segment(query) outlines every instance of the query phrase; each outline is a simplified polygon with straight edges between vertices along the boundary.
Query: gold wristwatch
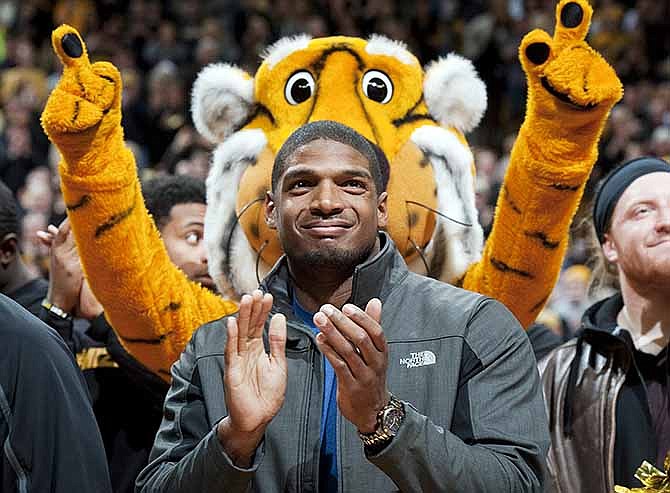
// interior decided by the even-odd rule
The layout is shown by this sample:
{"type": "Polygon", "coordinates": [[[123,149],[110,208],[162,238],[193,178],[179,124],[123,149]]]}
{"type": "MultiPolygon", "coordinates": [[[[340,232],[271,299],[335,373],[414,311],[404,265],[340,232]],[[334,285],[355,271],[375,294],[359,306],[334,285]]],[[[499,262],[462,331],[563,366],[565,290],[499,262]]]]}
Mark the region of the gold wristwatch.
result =
{"type": "Polygon", "coordinates": [[[377,414],[375,431],[368,433],[363,433],[359,432],[359,436],[364,445],[365,451],[368,455],[373,455],[384,449],[392,440],[396,435],[405,417],[405,410],[403,402],[399,400],[391,393],[389,403],[380,410],[377,414]]]}

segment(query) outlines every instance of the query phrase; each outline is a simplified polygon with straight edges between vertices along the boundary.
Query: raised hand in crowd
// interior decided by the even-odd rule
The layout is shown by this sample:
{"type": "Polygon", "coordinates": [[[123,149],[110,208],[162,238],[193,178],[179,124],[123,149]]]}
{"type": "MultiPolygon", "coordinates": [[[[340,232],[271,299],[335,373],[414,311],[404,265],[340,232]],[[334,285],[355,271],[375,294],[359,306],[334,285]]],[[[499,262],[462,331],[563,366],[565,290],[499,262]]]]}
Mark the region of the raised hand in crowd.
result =
{"type": "Polygon", "coordinates": [[[238,317],[227,319],[227,338],[225,350],[225,368],[224,381],[226,406],[229,413],[218,425],[218,435],[226,451],[238,466],[248,466],[251,462],[255,451],[262,438],[266,428],[279,411],[284,401],[287,382],[287,364],[285,352],[286,336],[286,318],[281,314],[272,315],[268,332],[270,353],[266,353],[263,338],[263,330],[272,306],[273,298],[271,294],[264,294],[259,290],[255,290],[252,295],[244,295],[241,300],[238,317]]]}
{"type": "Polygon", "coordinates": [[[46,300],[69,314],[92,321],[103,312],[103,308],[92,292],[81,267],[80,259],[68,219],[66,218],[59,226],[49,225],[46,231],[39,231],[37,235],[41,243],[50,249],[50,266],[49,287],[46,300]]]}

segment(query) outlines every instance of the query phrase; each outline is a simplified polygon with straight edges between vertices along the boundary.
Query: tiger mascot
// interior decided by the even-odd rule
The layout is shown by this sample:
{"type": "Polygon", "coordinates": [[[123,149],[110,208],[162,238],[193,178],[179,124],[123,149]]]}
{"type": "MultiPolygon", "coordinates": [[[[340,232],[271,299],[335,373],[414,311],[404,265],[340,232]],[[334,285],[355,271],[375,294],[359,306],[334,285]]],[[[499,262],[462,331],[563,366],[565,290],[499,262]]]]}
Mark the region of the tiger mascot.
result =
{"type": "Polygon", "coordinates": [[[525,327],[533,321],[553,289],[567,245],[569,226],[597,156],[597,143],[611,108],[622,96],[622,86],[611,66],[585,42],[593,10],[585,0],[562,0],[557,4],[555,34],[534,30],[523,38],[518,54],[528,82],[527,112],[514,147],[497,206],[493,228],[485,245],[475,209],[473,156],[463,135],[477,125],[486,107],[486,90],[470,62],[453,54],[428,65],[425,71],[403,44],[380,36],[364,39],[344,37],[314,39],[304,36],[282,39],[269,48],[254,78],[236,67],[220,64],[204,68],[193,88],[192,111],[197,130],[216,145],[208,182],[208,204],[205,230],[210,270],[223,296],[215,295],[193,282],[170,263],[157,231],[144,207],[133,156],[124,143],[121,123],[121,79],[114,65],[104,62],[91,63],[79,32],[65,24],[52,32],[52,46],[64,65],[62,78],[50,96],[42,116],[43,128],[61,153],[61,185],[86,276],[125,348],[149,368],[169,380],[169,366],[175,361],[197,327],[236,309],[228,300],[253,289],[281,254],[276,235],[263,221],[262,202],[269,185],[274,156],[288,135],[309,121],[329,119],[348,125],[381,147],[390,162],[388,231],[413,270],[499,299],[511,309],[525,327]]]}

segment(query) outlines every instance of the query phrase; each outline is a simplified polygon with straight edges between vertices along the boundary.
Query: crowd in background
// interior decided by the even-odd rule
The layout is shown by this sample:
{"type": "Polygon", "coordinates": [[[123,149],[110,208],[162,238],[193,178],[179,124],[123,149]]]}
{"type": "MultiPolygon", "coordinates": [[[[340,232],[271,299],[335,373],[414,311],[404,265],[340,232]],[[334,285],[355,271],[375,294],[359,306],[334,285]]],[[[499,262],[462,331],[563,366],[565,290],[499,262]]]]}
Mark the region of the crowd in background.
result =
{"type": "MultiPolygon", "coordinates": [[[[62,23],[72,24],[84,35],[92,60],[111,60],[121,71],[124,83],[123,122],[126,138],[134,153],[142,176],[169,173],[206,177],[211,149],[192,127],[189,112],[191,86],[200,69],[212,62],[233,62],[253,74],[261,60],[262,50],[280,37],[306,32],[316,37],[337,34],[364,36],[377,32],[405,42],[424,64],[452,51],[471,58],[488,87],[489,106],[483,122],[469,137],[474,150],[477,169],[476,187],[480,221],[489,232],[495,203],[514,139],[524,116],[526,91],[524,75],[517,60],[518,44],[525,33],[537,27],[553,32],[555,0],[418,0],[411,2],[380,0],[241,0],[181,1],[131,0],[25,0],[21,2],[0,0],[0,178],[14,191],[23,210],[22,251],[32,267],[46,274],[48,255],[34,234],[64,217],[64,205],[58,188],[57,155],[39,126],[39,114],[62,69],[51,49],[50,30],[62,23]]],[[[593,0],[595,11],[588,41],[614,66],[626,89],[623,101],[614,108],[601,142],[600,155],[582,203],[588,205],[595,181],[620,161],[643,154],[670,158],[670,3],[651,0],[593,0]]],[[[545,322],[567,335],[576,328],[587,301],[588,268],[581,265],[586,259],[584,234],[574,232],[564,272],[544,316],[545,322]]]]}

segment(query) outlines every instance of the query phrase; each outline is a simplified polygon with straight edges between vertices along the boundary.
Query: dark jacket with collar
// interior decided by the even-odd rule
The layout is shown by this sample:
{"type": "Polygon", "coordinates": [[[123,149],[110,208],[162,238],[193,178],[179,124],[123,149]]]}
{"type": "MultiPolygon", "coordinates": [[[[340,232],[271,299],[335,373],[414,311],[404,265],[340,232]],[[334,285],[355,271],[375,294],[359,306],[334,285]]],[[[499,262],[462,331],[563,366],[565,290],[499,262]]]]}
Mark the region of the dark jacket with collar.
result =
{"type": "Polygon", "coordinates": [[[0,441],[3,445],[0,451],[0,490],[4,493],[62,493],[85,492],[108,493],[112,491],[102,442],[90,404],[84,381],[71,353],[56,333],[7,297],[0,294],[0,441]]]}
{"type": "Polygon", "coordinates": [[[39,277],[30,281],[11,293],[7,293],[7,296],[15,301],[26,309],[31,313],[39,318],[42,309],[41,304],[42,300],[46,297],[48,290],[48,282],[44,279],[39,277]]]}
{"type": "MultiPolygon", "coordinates": [[[[406,418],[393,442],[376,456],[366,458],[354,426],[338,414],[338,492],[428,491],[433,492],[526,492],[542,490],[544,459],[548,446],[547,422],[543,407],[539,377],[529,341],[514,317],[497,301],[409,272],[391,240],[383,233],[380,253],[355,269],[351,302],[363,307],[371,297],[379,297],[383,304],[382,325],[389,345],[389,366],[387,375],[388,389],[406,403],[406,418]]],[[[263,288],[274,295],[274,310],[288,316],[288,383],[284,405],[270,424],[250,469],[238,469],[224,452],[214,428],[227,414],[223,391],[225,319],[209,323],[198,330],[172,371],[173,382],[165,404],[164,417],[148,465],[136,482],[138,492],[318,492],[319,442],[324,370],[311,330],[293,314],[287,264],[282,258],[263,282],[263,288]]]]}
{"type": "Polygon", "coordinates": [[[645,394],[637,395],[636,388],[644,387],[635,363],[634,346],[629,332],[616,326],[616,318],[623,305],[622,295],[618,294],[594,304],[585,312],[578,337],[557,348],[539,363],[552,438],[552,444],[548,457],[550,491],[569,493],[611,493],[615,484],[632,487],[641,485],[634,479],[634,472],[643,460],[653,460],[657,452],[645,394]]]}

